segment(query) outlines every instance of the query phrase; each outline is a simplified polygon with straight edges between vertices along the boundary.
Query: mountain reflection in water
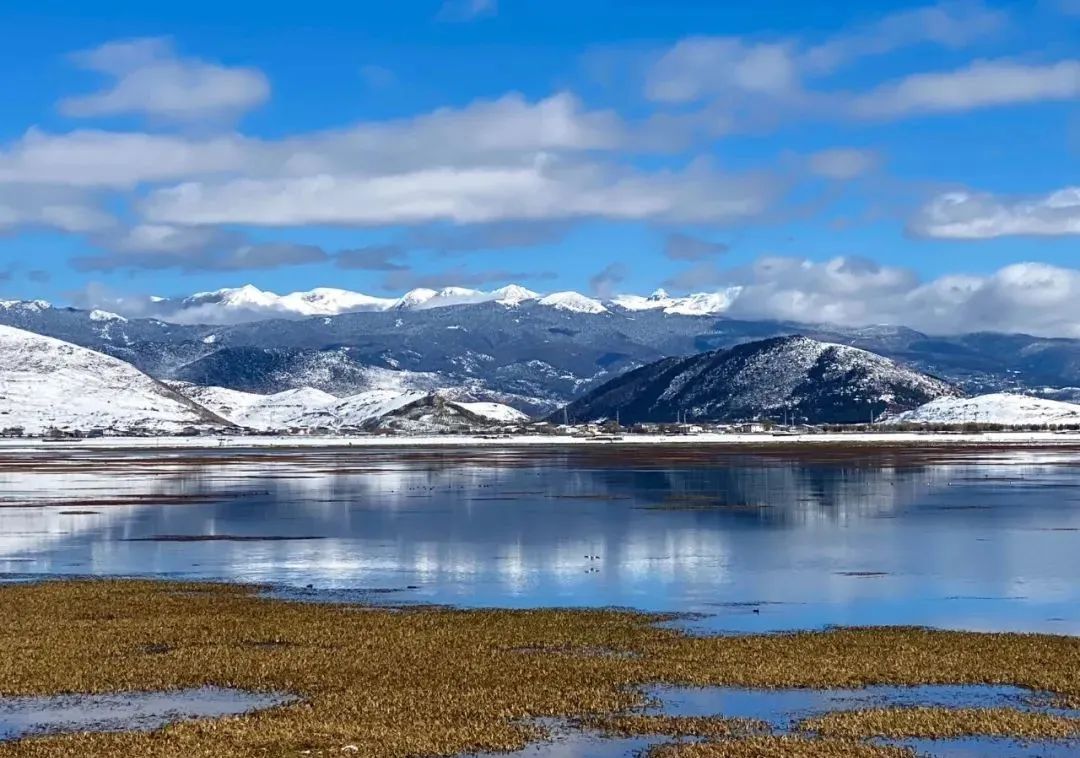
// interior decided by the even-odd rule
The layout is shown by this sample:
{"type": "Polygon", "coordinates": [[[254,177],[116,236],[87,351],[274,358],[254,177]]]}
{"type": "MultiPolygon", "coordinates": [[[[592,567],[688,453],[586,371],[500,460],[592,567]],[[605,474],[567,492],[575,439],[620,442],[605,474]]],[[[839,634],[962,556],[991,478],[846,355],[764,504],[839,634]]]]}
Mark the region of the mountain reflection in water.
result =
{"type": "Polygon", "coordinates": [[[1080,592],[1074,583],[1080,564],[1080,472],[1070,451],[857,451],[840,454],[636,450],[568,450],[208,452],[3,456],[0,465],[0,570],[10,580],[48,575],[140,575],[266,583],[319,590],[400,590],[360,596],[391,602],[429,602],[479,606],[618,606],[709,614],[693,624],[715,631],[754,631],[860,624],[923,624],[954,628],[1080,633],[1080,592]]]}

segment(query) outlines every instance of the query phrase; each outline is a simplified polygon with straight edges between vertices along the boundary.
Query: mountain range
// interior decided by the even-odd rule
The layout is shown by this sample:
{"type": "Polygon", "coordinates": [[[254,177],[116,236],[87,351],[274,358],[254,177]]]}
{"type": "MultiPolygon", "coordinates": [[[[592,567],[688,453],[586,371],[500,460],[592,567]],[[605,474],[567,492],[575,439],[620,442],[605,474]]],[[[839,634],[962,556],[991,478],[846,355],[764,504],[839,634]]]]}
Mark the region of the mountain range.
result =
{"type": "MultiPolygon", "coordinates": [[[[799,334],[816,340],[868,350],[961,387],[969,394],[1019,390],[1070,401],[1080,394],[1080,340],[997,334],[929,335],[900,326],[843,327],[775,321],[738,320],[723,315],[725,293],[673,298],[660,291],[648,297],[624,296],[602,301],[571,292],[542,296],[513,286],[487,293],[458,288],[418,291],[366,311],[263,319],[230,324],[175,323],[158,318],[127,318],[104,311],[54,307],[43,301],[0,301],[0,323],[71,342],[125,360],[154,378],[264,394],[309,387],[341,397],[381,389],[429,391],[436,388],[460,388],[472,400],[508,404],[534,415],[549,413],[615,377],[658,360],[733,347],[750,341],[799,334]]],[[[192,296],[203,304],[241,303],[254,287],[192,296]]],[[[319,303],[345,307],[340,299],[286,296],[290,302],[319,303]]]]}
{"type": "MultiPolygon", "coordinates": [[[[269,393],[250,393],[218,386],[152,378],[123,360],[50,337],[0,325],[0,432],[33,435],[85,432],[149,435],[250,430],[265,432],[383,432],[427,434],[521,425],[531,420],[525,413],[461,386],[413,389],[408,384],[434,381],[432,376],[369,367],[369,379],[384,386],[338,396],[309,386],[269,393]]],[[[1080,419],[1080,406],[1009,393],[966,398],[960,388],[879,355],[848,346],[791,336],[760,340],[692,356],[664,358],[612,378],[554,415],[551,420],[639,422],[781,420],[815,423],[860,423],[884,418],[889,423],[1076,424],[1080,419]]]]}
{"type": "Polygon", "coordinates": [[[460,287],[447,287],[440,290],[416,288],[398,297],[382,297],[336,288],[319,288],[280,295],[248,285],[196,293],[190,296],[173,298],[153,297],[136,305],[141,314],[177,323],[232,324],[276,318],[299,318],[347,313],[401,310],[420,310],[490,302],[512,307],[530,301],[561,310],[597,314],[613,309],[630,311],[659,310],[667,314],[690,315],[720,314],[729,307],[737,290],[672,297],[661,289],[649,296],[619,295],[606,302],[574,292],[557,292],[544,295],[514,284],[489,291],[460,287]]]}

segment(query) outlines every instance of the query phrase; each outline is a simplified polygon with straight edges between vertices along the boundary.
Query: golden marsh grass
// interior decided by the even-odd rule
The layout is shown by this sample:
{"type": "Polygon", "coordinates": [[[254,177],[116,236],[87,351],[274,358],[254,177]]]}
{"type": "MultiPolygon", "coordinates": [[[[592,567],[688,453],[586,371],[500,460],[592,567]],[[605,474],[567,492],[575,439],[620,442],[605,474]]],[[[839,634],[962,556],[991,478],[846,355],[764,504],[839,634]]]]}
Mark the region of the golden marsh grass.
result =
{"type": "Polygon", "coordinates": [[[921,707],[912,707],[844,712],[835,712],[803,722],[800,726],[824,736],[857,739],[873,737],[942,739],[973,735],[997,737],[1013,737],[1026,740],[1070,739],[1080,737],[1080,719],[1050,714],[1027,712],[1005,708],[975,709],[952,709],[921,707]]]}
{"type": "MultiPolygon", "coordinates": [[[[295,756],[304,752],[387,757],[429,756],[518,749],[540,736],[530,720],[548,717],[585,722],[616,717],[618,728],[725,736],[734,725],[721,719],[659,721],[627,716],[626,711],[645,703],[640,687],[651,683],[764,687],[853,687],[876,684],[1011,684],[1057,693],[1075,705],[1080,703],[1080,640],[1071,637],[953,633],[913,629],[859,629],[763,636],[704,638],[654,626],[659,616],[607,610],[470,610],[322,605],[265,599],[252,587],[102,579],[0,587],[0,695],[37,695],[182,689],[209,685],[295,694],[302,702],[240,717],[179,723],[152,734],[76,734],[0,743],[0,758],[100,758],[118,756],[295,756]]],[[[688,749],[690,758],[724,755],[895,756],[840,739],[748,737],[688,749]]],[[[991,714],[986,718],[1006,730],[1012,722],[991,714]]]]}

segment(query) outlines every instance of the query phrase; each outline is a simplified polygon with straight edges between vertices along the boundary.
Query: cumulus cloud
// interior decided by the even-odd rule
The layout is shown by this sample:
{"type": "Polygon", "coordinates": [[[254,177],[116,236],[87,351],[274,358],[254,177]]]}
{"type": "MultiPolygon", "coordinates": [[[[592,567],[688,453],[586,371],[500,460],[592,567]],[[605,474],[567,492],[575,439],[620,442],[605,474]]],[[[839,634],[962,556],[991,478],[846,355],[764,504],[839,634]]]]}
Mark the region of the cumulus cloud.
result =
{"type": "Polygon", "coordinates": [[[683,233],[672,233],[666,238],[664,252],[666,257],[672,260],[687,261],[697,261],[711,259],[728,251],[729,247],[727,244],[703,239],[683,233]]]}
{"type": "Polygon", "coordinates": [[[892,118],[911,115],[965,111],[981,108],[1029,103],[1050,100],[1066,100],[1080,97],[1080,60],[1066,60],[1044,66],[997,60],[991,61],[977,61],[956,71],[912,75],[857,97],[852,104],[852,111],[859,116],[869,118],[892,118]]]}
{"type": "Polygon", "coordinates": [[[445,108],[415,117],[379,122],[361,122],[345,128],[317,132],[276,140],[262,140],[235,134],[198,137],[170,134],[84,130],[55,135],[32,129],[0,152],[0,183],[35,183],[123,189],[143,184],[219,176],[241,176],[250,178],[305,177],[361,172],[367,175],[380,175],[438,166],[515,166],[543,159],[548,154],[615,151],[634,142],[626,124],[614,112],[588,110],[574,95],[559,93],[533,102],[513,93],[495,100],[479,100],[461,108],[445,108]]]}
{"type": "Polygon", "coordinates": [[[903,325],[934,334],[947,334],[977,331],[1024,332],[1042,336],[1080,336],[1080,270],[1031,262],[1014,264],[987,275],[954,274],[923,282],[911,269],[884,265],[861,257],[841,257],[822,262],[790,257],[764,257],[747,267],[724,270],[708,263],[691,268],[681,283],[691,288],[713,287],[736,293],[726,316],[743,319],[775,319],[805,323],[863,326],[880,324],[903,325]]]}
{"type": "Polygon", "coordinates": [[[64,99],[58,106],[63,114],[76,117],[95,117],[135,114],[176,121],[187,121],[235,117],[263,103],[269,97],[270,87],[265,75],[257,69],[245,67],[229,67],[192,58],[178,57],[169,40],[161,38],[144,38],[111,42],[94,49],[74,54],[73,59],[80,67],[114,78],[112,86],[96,93],[64,99]]]}
{"type": "Polygon", "coordinates": [[[236,136],[194,139],[171,135],[80,130],[60,135],[51,135],[32,128],[20,139],[0,152],[0,184],[35,184],[90,188],[129,189],[143,183],[175,180],[196,176],[235,172],[257,167],[260,152],[258,143],[236,136]]]}
{"type": "Polygon", "coordinates": [[[597,164],[538,161],[529,166],[507,167],[434,168],[390,175],[323,175],[271,180],[242,179],[221,183],[189,183],[153,192],[140,206],[146,218],[156,223],[191,224],[243,224],[271,226],[322,224],[373,226],[443,222],[467,224],[585,218],[726,223],[745,220],[762,214],[781,191],[776,180],[763,174],[724,175],[703,164],[680,171],[643,172],[611,169],[597,164]]]}
{"type": "Polygon", "coordinates": [[[1080,186],[1072,186],[1035,198],[1002,198],[992,194],[965,191],[944,193],[934,198],[918,212],[909,224],[910,231],[916,235],[935,238],[976,240],[1008,236],[1059,236],[1080,234],[1080,186]]]}

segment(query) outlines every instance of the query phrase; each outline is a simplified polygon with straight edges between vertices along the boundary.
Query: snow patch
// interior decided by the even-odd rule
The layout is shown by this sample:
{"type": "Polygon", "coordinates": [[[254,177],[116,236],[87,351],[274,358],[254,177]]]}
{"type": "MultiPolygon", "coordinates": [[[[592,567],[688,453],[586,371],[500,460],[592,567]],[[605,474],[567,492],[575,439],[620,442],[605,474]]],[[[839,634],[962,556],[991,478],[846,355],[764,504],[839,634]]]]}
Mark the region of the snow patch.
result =
{"type": "Polygon", "coordinates": [[[940,398],[910,411],[899,414],[883,422],[887,424],[917,423],[932,424],[988,424],[1008,426],[1072,425],[1080,424],[1080,405],[1018,394],[996,393],[967,398],[940,398]]]}

